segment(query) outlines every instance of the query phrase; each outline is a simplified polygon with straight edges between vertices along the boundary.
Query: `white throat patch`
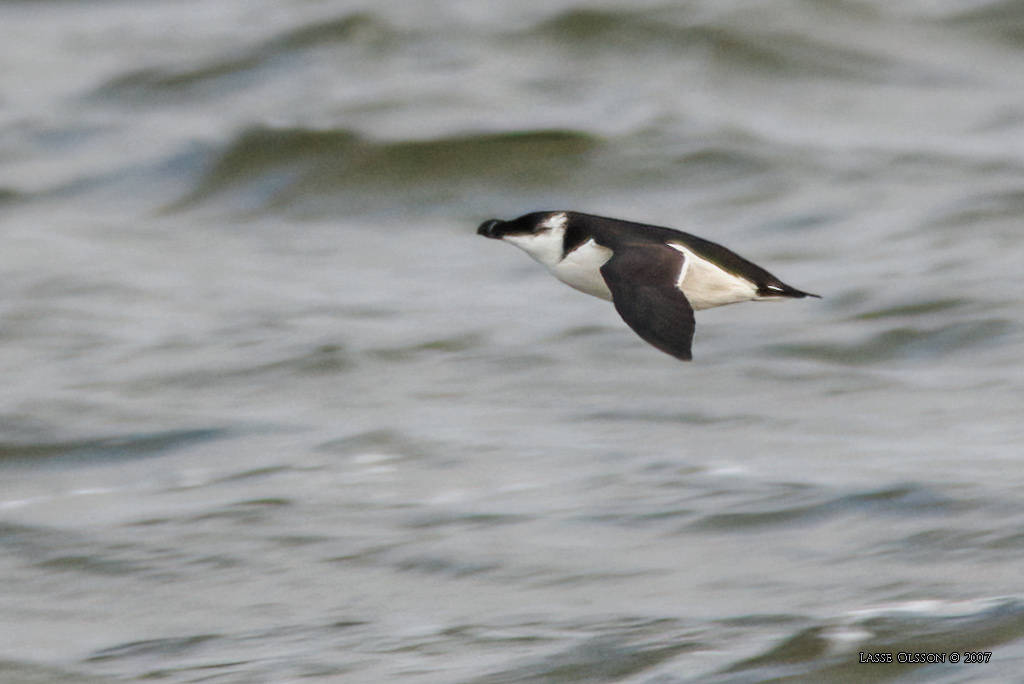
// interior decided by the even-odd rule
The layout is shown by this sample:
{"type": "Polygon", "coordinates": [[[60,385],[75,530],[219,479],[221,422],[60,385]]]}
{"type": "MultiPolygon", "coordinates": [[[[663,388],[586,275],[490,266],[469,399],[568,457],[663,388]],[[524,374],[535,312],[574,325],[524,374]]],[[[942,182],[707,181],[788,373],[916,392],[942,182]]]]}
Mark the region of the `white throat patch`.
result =
{"type": "Polygon", "coordinates": [[[563,213],[559,213],[551,216],[539,225],[542,229],[535,233],[524,235],[506,235],[501,239],[522,249],[533,258],[550,269],[562,260],[563,250],[563,241],[568,217],[563,213]]]}
{"type": "Polygon", "coordinates": [[[540,231],[527,235],[506,235],[503,240],[517,246],[546,267],[557,278],[564,283],[583,292],[611,301],[611,293],[600,272],[600,268],[612,256],[612,251],[595,243],[592,239],[580,245],[563,258],[564,238],[568,220],[566,214],[561,212],[552,215],[539,224],[540,231]]]}

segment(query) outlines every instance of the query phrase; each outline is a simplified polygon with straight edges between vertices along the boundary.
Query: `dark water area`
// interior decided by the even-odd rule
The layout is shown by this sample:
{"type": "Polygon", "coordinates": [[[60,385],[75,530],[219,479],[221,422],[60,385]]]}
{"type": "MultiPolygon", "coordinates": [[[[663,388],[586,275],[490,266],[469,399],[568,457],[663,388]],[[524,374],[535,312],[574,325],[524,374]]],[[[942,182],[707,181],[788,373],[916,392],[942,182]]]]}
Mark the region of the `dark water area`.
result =
{"type": "Polygon", "coordinates": [[[47,1],[0,4],[0,682],[383,682],[493,684],[756,682],[1018,682],[1024,667],[1024,427],[1024,286],[1024,3],[848,0],[761,2],[349,2],[47,1]],[[698,313],[693,363],[683,364],[643,344],[606,303],[563,286],[517,250],[476,236],[480,221],[563,208],[676,227],[723,244],[823,299],[737,305],[698,313]]]}

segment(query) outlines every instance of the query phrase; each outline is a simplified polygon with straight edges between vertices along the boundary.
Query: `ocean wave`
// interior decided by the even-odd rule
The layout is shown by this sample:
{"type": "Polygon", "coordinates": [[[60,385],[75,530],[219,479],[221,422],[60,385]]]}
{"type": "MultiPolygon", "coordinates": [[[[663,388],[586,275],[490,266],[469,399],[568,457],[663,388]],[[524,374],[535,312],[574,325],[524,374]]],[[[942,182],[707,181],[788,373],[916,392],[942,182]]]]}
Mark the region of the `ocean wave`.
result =
{"type": "Polygon", "coordinates": [[[260,44],[197,64],[189,63],[165,66],[150,66],[133,70],[115,77],[100,85],[92,94],[99,98],[129,98],[186,95],[190,98],[207,91],[210,96],[222,97],[233,81],[239,89],[252,85],[247,76],[276,66],[284,59],[295,58],[310,50],[337,48],[355,48],[377,52],[396,42],[399,38],[394,30],[378,17],[365,13],[357,13],[298,27],[260,44]]]}
{"type": "Polygon", "coordinates": [[[333,342],[315,343],[265,357],[234,358],[231,363],[220,363],[211,368],[197,367],[145,376],[135,381],[137,388],[170,387],[194,389],[218,385],[228,385],[243,381],[270,383],[281,383],[287,381],[301,382],[303,378],[315,378],[329,377],[346,372],[356,364],[349,348],[333,342]]]}
{"type": "Polygon", "coordinates": [[[447,200],[457,200],[472,187],[491,186],[528,188],[543,187],[569,179],[587,155],[601,147],[599,137],[570,129],[475,134],[423,140],[377,141],[344,129],[276,128],[260,125],[242,132],[222,150],[213,154],[205,172],[190,193],[167,208],[172,211],[189,208],[230,196],[250,210],[284,209],[322,201],[347,211],[377,208],[396,203],[414,203],[418,198],[428,205],[447,200]]]}
{"type": "Polygon", "coordinates": [[[830,42],[819,41],[801,32],[766,26],[754,15],[728,13],[712,19],[691,17],[689,12],[654,12],[572,9],[551,18],[533,29],[536,34],[570,48],[604,52],[623,50],[635,55],[637,51],[667,50],[675,52],[699,51],[712,62],[749,73],[796,76],[811,76],[876,81],[890,81],[899,64],[890,58],[830,42]]]}
{"type": "Polygon", "coordinates": [[[927,360],[957,352],[968,351],[980,346],[991,344],[1014,329],[1012,322],[1001,317],[968,321],[959,321],[927,328],[923,326],[899,326],[876,332],[868,338],[857,341],[830,342],[774,345],[771,350],[775,355],[813,359],[824,362],[848,365],[864,365],[900,359],[909,360],[927,360]]]}
{"type": "Polygon", "coordinates": [[[743,192],[784,192],[791,179],[792,158],[755,137],[734,131],[713,132],[683,140],[671,140],[658,131],[640,130],[611,138],[579,129],[528,129],[446,135],[427,139],[378,140],[346,128],[275,127],[262,125],[243,130],[227,143],[206,153],[204,168],[198,172],[190,190],[164,208],[167,213],[214,205],[231,212],[287,212],[299,215],[341,215],[414,207],[418,213],[439,207],[458,206],[462,212],[477,201],[488,214],[508,195],[518,196],[517,204],[544,204],[569,195],[580,198],[603,197],[607,192],[633,188],[646,192],[659,188],[686,186],[743,187],[743,192]],[[755,179],[760,190],[746,184],[755,179]]]}
{"type": "MultiPolygon", "coordinates": [[[[923,600],[902,602],[854,612],[804,628],[764,653],[742,661],[725,669],[720,676],[706,680],[711,682],[788,681],[848,681],[853,668],[888,668],[891,673],[876,671],[868,678],[880,681],[906,681],[905,676],[914,677],[914,681],[938,681],[940,674],[955,666],[965,651],[992,653],[996,646],[1024,637],[1024,603],[1013,597],[968,601],[923,600]],[[890,654],[893,663],[875,664],[862,660],[862,653],[890,654]],[[934,677],[917,679],[911,672],[931,669],[934,677]],[[912,659],[915,654],[935,654],[930,658],[912,659]],[[949,660],[950,653],[957,653],[957,660],[949,660]]],[[[985,665],[965,665],[969,668],[985,665]]]]}
{"type": "Polygon", "coordinates": [[[69,463],[102,461],[141,458],[165,454],[195,444],[228,437],[228,430],[216,428],[204,428],[117,435],[61,441],[10,441],[0,442],[0,463],[30,462],[36,464],[47,461],[69,463]]]}
{"type": "Polygon", "coordinates": [[[838,515],[939,515],[955,513],[974,506],[974,502],[950,499],[924,486],[909,484],[868,491],[837,494],[828,490],[813,488],[803,491],[796,489],[783,495],[778,495],[750,510],[716,512],[694,521],[688,529],[709,532],[743,532],[783,526],[818,523],[838,515]]]}
{"type": "Polygon", "coordinates": [[[0,209],[8,205],[13,204],[23,199],[24,197],[23,193],[11,188],[5,187],[0,187],[0,209]]]}
{"type": "Polygon", "coordinates": [[[474,679],[471,684],[514,684],[570,683],[592,684],[638,678],[662,663],[681,654],[699,648],[696,640],[684,639],[669,642],[655,638],[641,630],[623,630],[619,633],[595,636],[571,645],[563,650],[520,663],[508,670],[474,679]]]}
{"type": "Polygon", "coordinates": [[[959,4],[953,4],[953,11],[947,19],[950,23],[964,25],[971,27],[1002,39],[1019,47],[1024,47],[1024,0],[995,0],[981,3],[966,9],[959,4]]]}

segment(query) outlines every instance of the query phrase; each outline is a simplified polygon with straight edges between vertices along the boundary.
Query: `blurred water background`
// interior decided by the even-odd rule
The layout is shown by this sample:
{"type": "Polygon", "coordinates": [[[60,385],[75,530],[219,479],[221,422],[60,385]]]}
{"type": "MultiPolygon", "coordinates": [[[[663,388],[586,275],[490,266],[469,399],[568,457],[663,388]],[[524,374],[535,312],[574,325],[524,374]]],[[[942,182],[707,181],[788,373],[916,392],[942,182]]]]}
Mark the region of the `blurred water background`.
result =
{"type": "Polygon", "coordinates": [[[1019,682],[1024,668],[1024,359],[1024,4],[1021,0],[537,1],[279,0],[3,1],[0,18],[0,682],[407,682],[411,684],[680,684],[692,682],[1019,682]],[[563,287],[517,249],[475,236],[478,222],[543,209],[571,209],[678,227],[722,243],[824,300],[735,306],[699,313],[693,364],[680,363],[641,342],[606,303],[563,287]],[[860,665],[859,652],[947,652],[992,651],[990,664],[860,665]]]}

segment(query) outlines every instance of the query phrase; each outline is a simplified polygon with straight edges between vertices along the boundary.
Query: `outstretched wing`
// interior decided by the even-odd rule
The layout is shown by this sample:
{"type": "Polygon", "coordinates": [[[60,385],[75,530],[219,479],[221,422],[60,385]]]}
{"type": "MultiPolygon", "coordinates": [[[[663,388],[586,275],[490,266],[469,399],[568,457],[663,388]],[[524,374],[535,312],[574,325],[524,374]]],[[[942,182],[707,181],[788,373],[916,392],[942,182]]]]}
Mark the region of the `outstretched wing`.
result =
{"type": "Polygon", "coordinates": [[[643,339],[658,349],[681,360],[690,360],[695,324],[693,309],[683,293],[675,286],[686,258],[680,252],[658,244],[641,244],[615,247],[613,256],[599,269],[611,293],[615,308],[626,323],[643,339]]]}

